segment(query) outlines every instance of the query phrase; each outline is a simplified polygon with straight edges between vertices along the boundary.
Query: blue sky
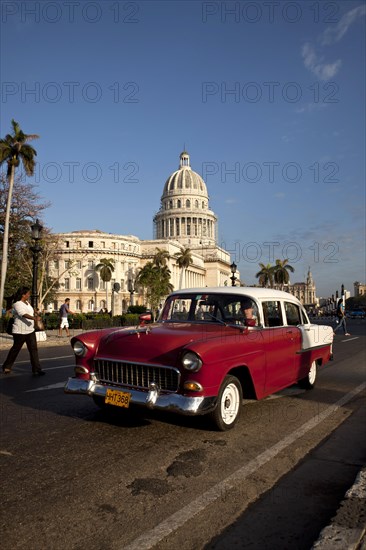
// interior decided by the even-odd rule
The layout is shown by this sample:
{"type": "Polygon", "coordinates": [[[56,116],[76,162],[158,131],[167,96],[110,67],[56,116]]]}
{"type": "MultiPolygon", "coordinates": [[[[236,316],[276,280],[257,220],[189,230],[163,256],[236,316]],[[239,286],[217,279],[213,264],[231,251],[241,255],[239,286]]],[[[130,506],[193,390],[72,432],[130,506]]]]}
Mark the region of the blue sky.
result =
{"type": "Polygon", "coordinates": [[[166,178],[177,168],[184,145],[190,154],[192,168],[203,176],[209,189],[211,207],[219,218],[219,243],[230,251],[246,283],[253,284],[259,264],[287,258],[296,269],[291,282],[302,281],[310,265],[320,296],[329,296],[343,285],[353,293],[353,281],[365,281],[365,1],[232,2],[170,1],[80,2],[1,2],[1,136],[9,132],[11,118],[17,120],[25,132],[41,135],[34,144],[39,156],[35,177],[29,180],[39,185],[38,192],[53,204],[45,213],[44,222],[56,232],[92,229],[150,239],[153,234],[152,219],[160,204],[160,198],[166,178]]]}

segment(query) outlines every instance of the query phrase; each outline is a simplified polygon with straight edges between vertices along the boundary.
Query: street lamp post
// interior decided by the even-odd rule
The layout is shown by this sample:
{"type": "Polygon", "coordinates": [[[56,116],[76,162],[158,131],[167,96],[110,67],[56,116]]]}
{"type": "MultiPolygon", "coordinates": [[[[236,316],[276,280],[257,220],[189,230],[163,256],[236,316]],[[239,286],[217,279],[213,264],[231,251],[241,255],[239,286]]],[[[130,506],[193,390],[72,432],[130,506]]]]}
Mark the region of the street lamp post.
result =
{"type": "Polygon", "coordinates": [[[34,246],[30,247],[30,249],[33,255],[32,280],[32,287],[31,304],[35,311],[38,307],[38,264],[39,254],[42,249],[39,243],[41,238],[41,234],[43,227],[39,222],[38,218],[35,223],[31,227],[32,238],[34,241],[34,246]]]}
{"type": "Polygon", "coordinates": [[[233,262],[230,266],[231,271],[232,275],[230,278],[232,282],[231,284],[232,286],[236,286],[235,281],[236,283],[237,277],[236,278],[235,274],[237,270],[237,265],[233,262]]]}
{"type": "Polygon", "coordinates": [[[128,290],[130,294],[130,306],[133,306],[134,304],[134,297],[135,289],[134,287],[132,278],[130,279],[128,279],[128,290]]]}

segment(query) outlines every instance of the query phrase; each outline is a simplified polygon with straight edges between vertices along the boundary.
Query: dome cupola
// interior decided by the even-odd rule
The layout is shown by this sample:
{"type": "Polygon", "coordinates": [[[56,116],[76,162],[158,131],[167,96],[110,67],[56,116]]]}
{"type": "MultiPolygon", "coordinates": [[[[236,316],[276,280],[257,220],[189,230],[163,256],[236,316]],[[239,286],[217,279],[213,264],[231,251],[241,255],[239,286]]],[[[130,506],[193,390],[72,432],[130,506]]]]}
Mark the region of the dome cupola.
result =
{"type": "Polygon", "coordinates": [[[179,168],[169,176],[165,183],[159,212],[154,216],[154,239],[172,239],[177,240],[186,246],[201,245],[203,241],[207,244],[216,244],[217,220],[215,215],[209,208],[209,198],[206,184],[200,175],[192,170],[190,164],[190,155],[184,150],[180,155],[179,168]]]}

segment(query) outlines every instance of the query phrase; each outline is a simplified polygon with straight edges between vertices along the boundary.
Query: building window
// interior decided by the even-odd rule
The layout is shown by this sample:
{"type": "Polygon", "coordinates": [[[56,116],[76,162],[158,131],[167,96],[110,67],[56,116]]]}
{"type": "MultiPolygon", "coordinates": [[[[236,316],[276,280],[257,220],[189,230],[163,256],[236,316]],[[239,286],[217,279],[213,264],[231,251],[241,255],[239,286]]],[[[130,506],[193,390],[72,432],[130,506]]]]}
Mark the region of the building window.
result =
{"type": "Polygon", "coordinates": [[[90,247],[88,248],[93,248],[93,241],[89,241],[88,245],[90,247]]]}
{"type": "Polygon", "coordinates": [[[66,269],[70,269],[71,262],[69,261],[71,260],[65,260],[64,264],[65,268],[66,269]]]}
{"type": "Polygon", "coordinates": [[[181,200],[178,200],[177,203],[177,207],[180,208],[181,208],[181,200]]]}
{"type": "Polygon", "coordinates": [[[70,242],[69,241],[65,241],[65,247],[68,248],[69,248],[70,244],[70,242]]]}
{"type": "Polygon", "coordinates": [[[199,207],[199,203],[197,199],[195,202],[195,208],[198,208],[199,207]]]}
{"type": "Polygon", "coordinates": [[[88,277],[87,282],[87,286],[88,290],[94,290],[94,281],[93,277],[88,277]]]}
{"type": "Polygon", "coordinates": [[[93,313],[94,309],[94,302],[93,300],[89,300],[88,303],[88,311],[92,311],[93,313]]]}
{"type": "Polygon", "coordinates": [[[81,248],[81,243],[82,245],[81,241],[77,241],[77,248],[81,249],[79,248],[81,248]]]}
{"type": "Polygon", "coordinates": [[[76,309],[80,311],[81,309],[81,300],[77,300],[76,303],[76,309]]]}
{"type": "Polygon", "coordinates": [[[81,278],[77,278],[76,281],[76,290],[81,290],[81,278]]]}
{"type": "Polygon", "coordinates": [[[188,198],[186,201],[186,208],[190,208],[191,206],[190,200],[188,198]]]}
{"type": "Polygon", "coordinates": [[[101,241],[101,248],[105,249],[105,241],[101,241]]]}
{"type": "Polygon", "coordinates": [[[65,290],[66,292],[66,290],[70,290],[70,280],[69,278],[65,278],[64,280],[65,290]]]}
{"type": "Polygon", "coordinates": [[[59,268],[59,262],[60,261],[56,260],[54,262],[54,268],[57,269],[59,268]]]}

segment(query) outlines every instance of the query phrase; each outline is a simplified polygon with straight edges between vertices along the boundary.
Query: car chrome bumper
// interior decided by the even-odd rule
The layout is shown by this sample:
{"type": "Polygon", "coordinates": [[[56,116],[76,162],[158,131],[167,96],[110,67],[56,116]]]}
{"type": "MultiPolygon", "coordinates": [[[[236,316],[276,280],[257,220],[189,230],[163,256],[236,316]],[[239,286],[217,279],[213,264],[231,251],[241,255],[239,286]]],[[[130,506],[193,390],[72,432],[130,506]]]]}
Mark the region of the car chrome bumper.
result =
{"type": "Polygon", "coordinates": [[[160,394],[159,389],[156,384],[151,384],[147,392],[112,386],[105,386],[91,380],[87,380],[76,378],[69,378],[65,385],[64,389],[65,393],[76,394],[83,394],[91,396],[105,397],[107,388],[124,390],[131,394],[130,403],[139,406],[178,413],[184,415],[202,415],[210,412],[215,409],[217,397],[189,397],[174,393],[168,394],[160,394]]]}

